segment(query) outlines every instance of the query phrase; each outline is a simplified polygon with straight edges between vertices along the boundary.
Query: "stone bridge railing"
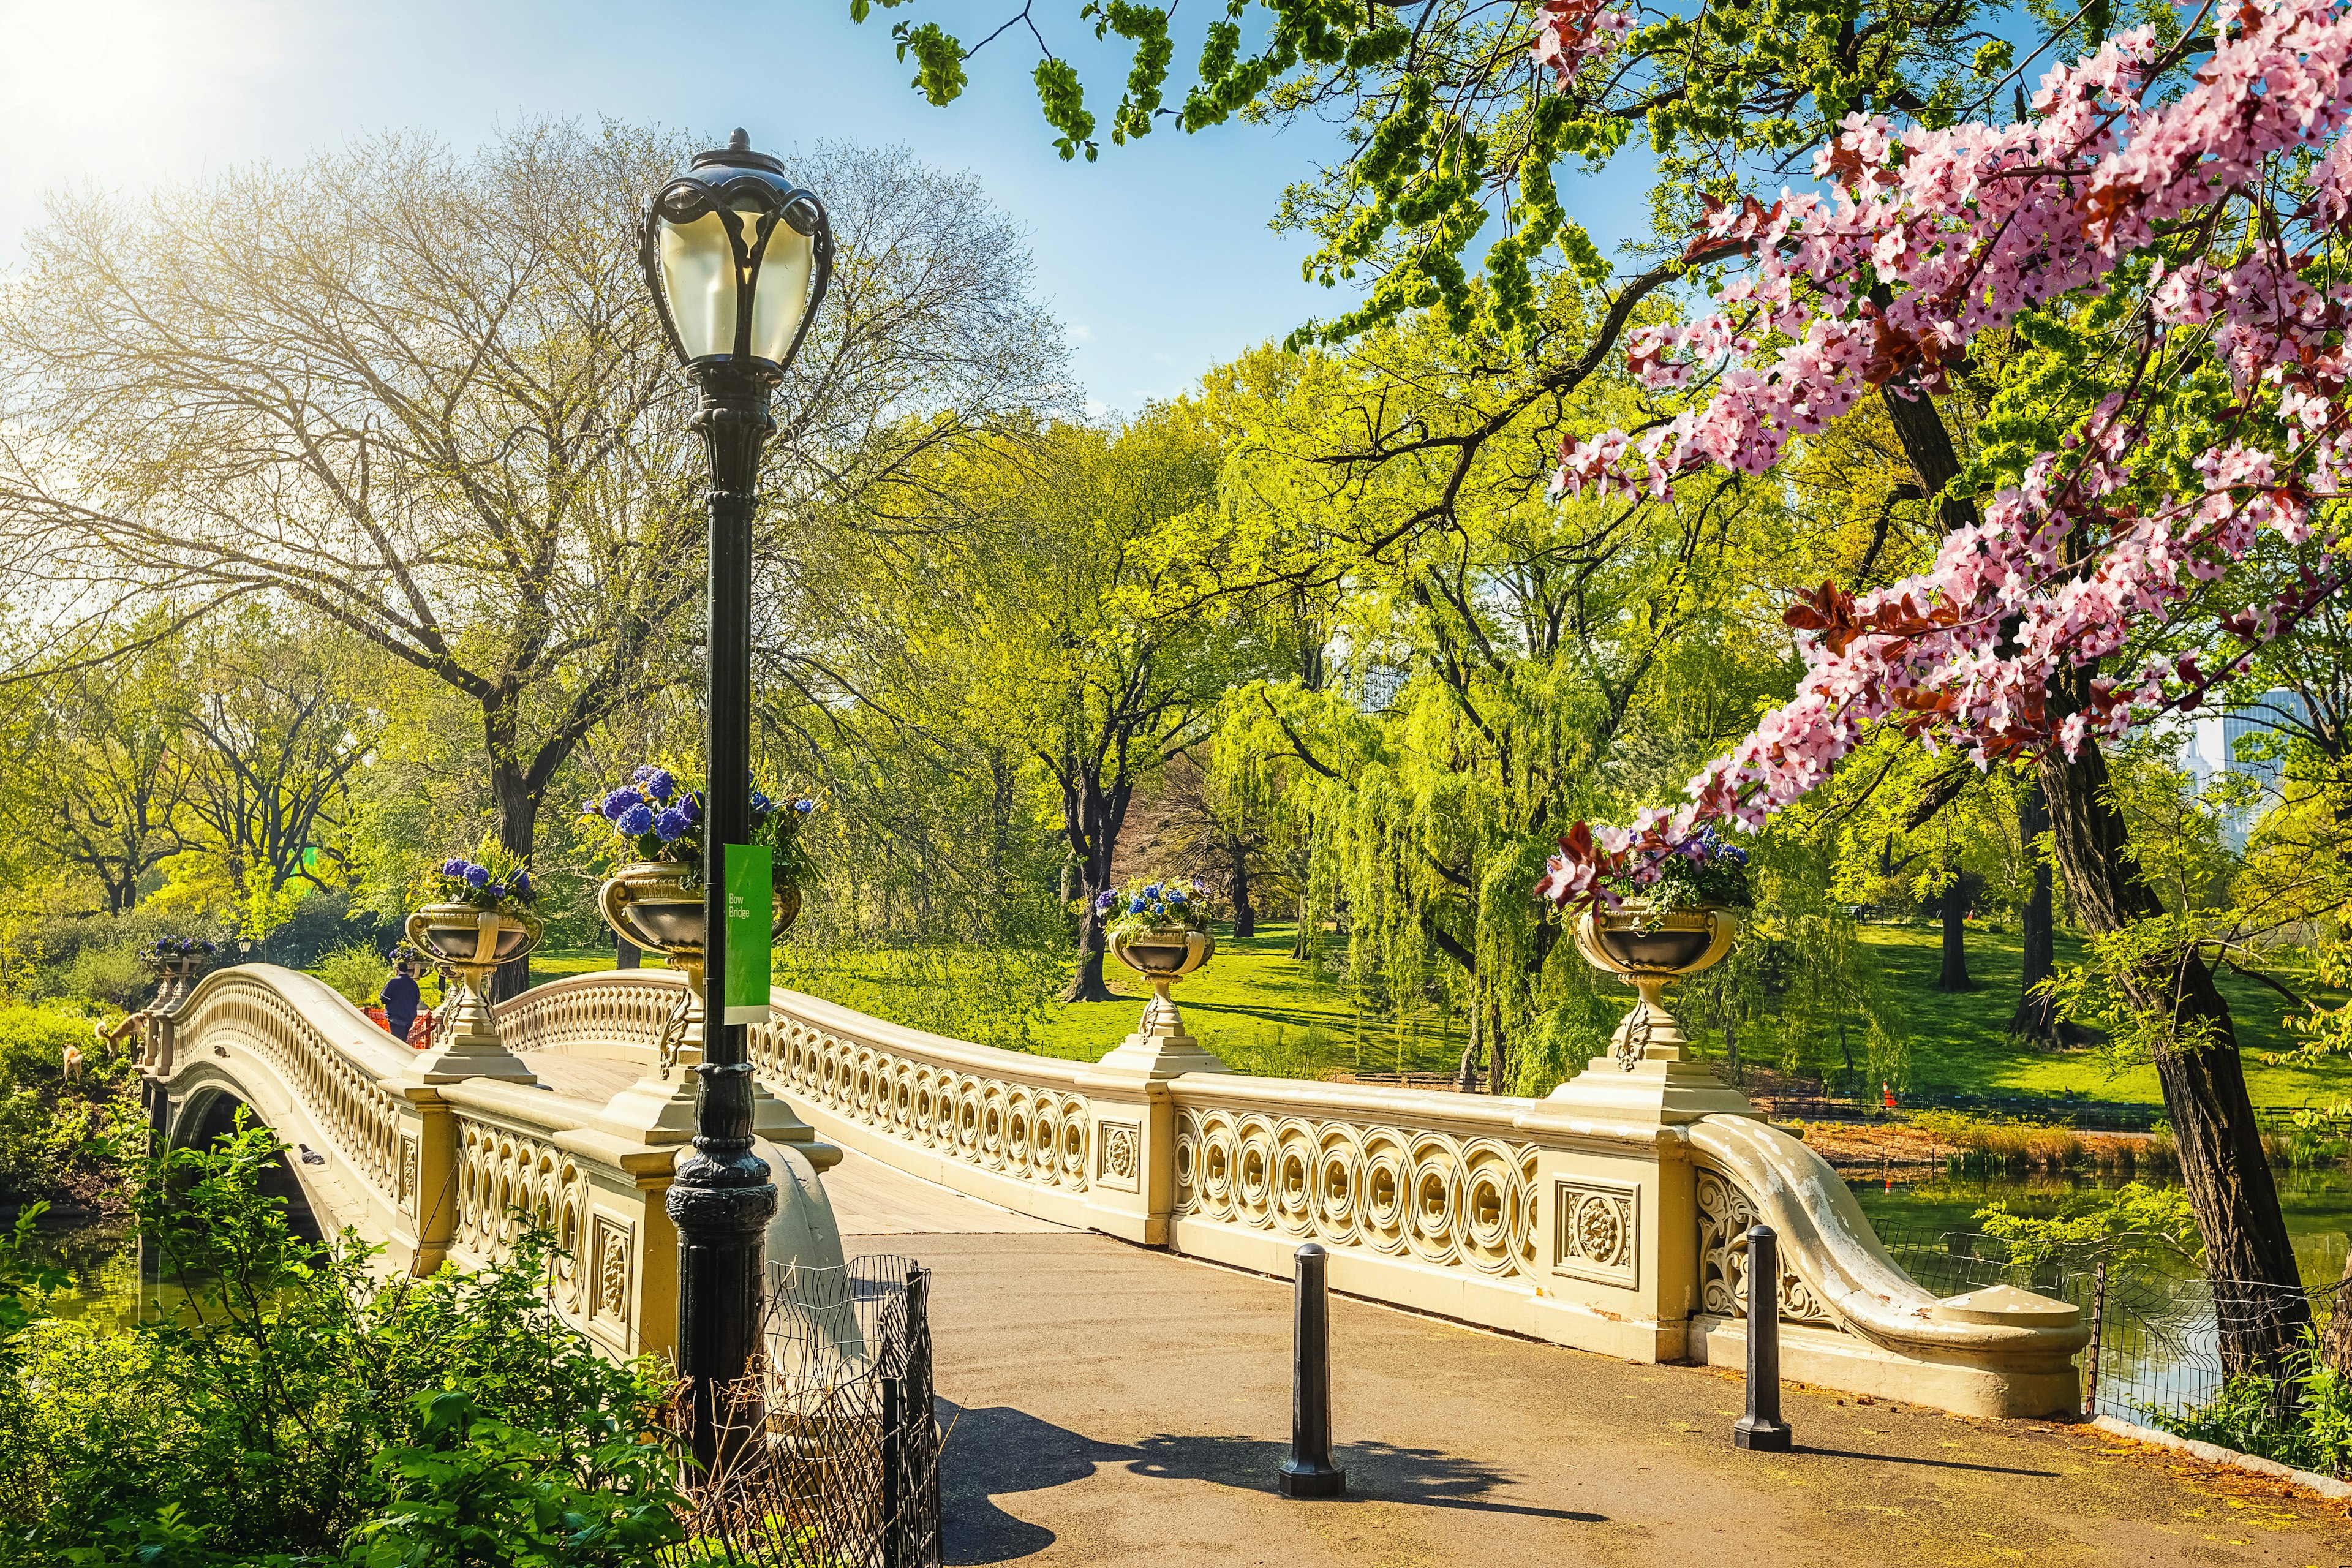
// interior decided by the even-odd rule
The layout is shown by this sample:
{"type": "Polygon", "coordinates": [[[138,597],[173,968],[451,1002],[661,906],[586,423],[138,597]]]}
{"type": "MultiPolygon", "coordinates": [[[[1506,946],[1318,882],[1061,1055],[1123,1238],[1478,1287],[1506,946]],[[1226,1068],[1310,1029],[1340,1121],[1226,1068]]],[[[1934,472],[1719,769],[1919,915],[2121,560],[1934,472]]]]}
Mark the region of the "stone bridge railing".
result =
{"type": "MultiPolygon", "coordinates": [[[[677,1242],[662,1204],[680,1132],[614,1114],[604,1092],[566,1092],[558,1082],[448,1078],[313,977],[271,965],[247,965],[215,973],[147,1022],[141,1035],[151,1119],[163,1141],[184,1147],[221,1131],[240,1104],[297,1150],[289,1164],[324,1229],[350,1228],[383,1250],[386,1266],[423,1275],[446,1259],[475,1268],[508,1261],[526,1222],[546,1228],[562,1255],[553,1266],[553,1299],[559,1313],[617,1355],[669,1350],[675,1338],[677,1242]]],[[[676,994],[674,980],[650,998],[609,983],[591,990],[592,1016],[575,1021],[578,1047],[603,1038],[625,1056],[628,1041],[653,1029],[676,994]]]]}
{"type": "Polygon", "coordinates": [[[1139,1037],[1091,1067],[977,1046],[898,1026],[820,1000],[779,989],[774,1021],[751,1031],[760,1078],[832,1142],[1014,1211],[1280,1277],[1307,1240],[1329,1249],[1331,1286],[1355,1295],[1631,1359],[1743,1364],[1747,1284],[1738,1237],[1759,1216],[1781,1234],[1783,1362],[1791,1378],[1979,1415],[2049,1415],[2076,1408],[2075,1355],[2089,1335],[2063,1303],[1939,1303],[1893,1263],[1835,1172],[1693,1064],[1659,1061],[1625,1075],[1608,1058],[1546,1100],[1390,1089],[1198,1071],[1202,1052],[1147,1050],[1139,1037]]]}
{"type": "MultiPolygon", "coordinates": [[[[1544,1100],[1247,1078],[1223,1070],[1168,1013],[1097,1064],[1063,1061],[946,1039],[778,989],[773,1020],[750,1030],[765,1136],[797,1146],[821,1170],[846,1148],[1010,1210],[1281,1277],[1305,1240],[1327,1247],[1336,1289],[1633,1360],[1740,1363],[1748,1285],[1738,1236],[1759,1216],[1780,1232],[1784,1367],[1800,1381],[1983,1415],[2051,1415],[2075,1408],[2074,1355],[2089,1337],[2072,1308],[2027,1297],[1939,1303],[1894,1264],[1835,1172],[1696,1066],[1663,1057],[1622,1072],[1607,1058],[1544,1100]]],[[[576,976],[538,988],[499,1010],[499,1033],[542,1081],[436,1081],[427,1064],[309,976],[256,965],[208,976],[148,1039],[148,1074],[184,1138],[203,1131],[205,1096],[239,1100],[318,1159],[295,1168],[324,1220],[354,1225],[402,1268],[502,1259],[516,1237],[515,1211],[540,1217],[570,1256],[556,1279],[559,1310],[615,1352],[667,1348],[675,1317],[675,1240],[660,1201],[692,1110],[672,1023],[681,981],[664,970],[576,976]],[[565,1072],[604,1075],[600,1092],[561,1092],[565,1072]]]]}

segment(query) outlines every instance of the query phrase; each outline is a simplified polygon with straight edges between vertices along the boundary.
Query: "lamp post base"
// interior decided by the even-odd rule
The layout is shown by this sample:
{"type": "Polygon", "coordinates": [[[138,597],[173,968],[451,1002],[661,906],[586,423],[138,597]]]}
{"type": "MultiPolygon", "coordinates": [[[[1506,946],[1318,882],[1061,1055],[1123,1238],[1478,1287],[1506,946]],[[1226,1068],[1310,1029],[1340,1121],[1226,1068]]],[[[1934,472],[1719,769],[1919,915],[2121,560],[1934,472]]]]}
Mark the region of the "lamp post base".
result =
{"type": "Polygon", "coordinates": [[[1735,1423],[1733,1437],[1735,1448],[1758,1452],[1785,1453],[1792,1451],[1793,1430],[1787,1423],[1743,1418],[1735,1423]]]}
{"type": "Polygon", "coordinates": [[[1277,1490],[1283,1497],[1296,1499],[1326,1499],[1344,1495],[1346,1489],[1346,1470],[1336,1467],[1305,1467],[1292,1460],[1282,1466],[1277,1475],[1277,1490]]]}

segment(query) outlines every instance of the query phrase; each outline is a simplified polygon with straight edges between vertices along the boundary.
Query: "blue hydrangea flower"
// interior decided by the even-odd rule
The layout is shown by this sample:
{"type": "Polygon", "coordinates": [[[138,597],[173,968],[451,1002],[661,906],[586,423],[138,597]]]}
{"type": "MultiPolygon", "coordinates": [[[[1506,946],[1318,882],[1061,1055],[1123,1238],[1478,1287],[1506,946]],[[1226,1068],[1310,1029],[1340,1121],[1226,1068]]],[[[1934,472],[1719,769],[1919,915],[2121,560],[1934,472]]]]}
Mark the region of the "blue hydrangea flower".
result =
{"type": "Polygon", "coordinates": [[[1129,901],[1128,912],[1132,913],[1140,913],[1144,911],[1146,907],[1146,900],[1140,897],[1136,897],[1129,901]]]}
{"type": "Polygon", "coordinates": [[[475,888],[483,888],[489,881],[489,874],[485,868],[470,863],[463,863],[463,869],[458,873],[467,883],[475,888]]]}
{"type": "Polygon", "coordinates": [[[632,783],[644,783],[649,781],[659,770],[652,764],[641,764],[634,770],[630,776],[632,783]]]}
{"type": "Polygon", "coordinates": [[[673,776],[667,771],[656,769],[645,780],[646,791],[656,802],[667,803],[674,792],[675,783],[673,776]]]}
{"type": "Polygon", "coordinates": [[[440,872],[442,876],[456,878],[464,876],[465,862],[455,858],[441,864],[440,872]]]}
{"type": "Polygon", "coordinates": [[[688,832],[692,825],[691,820],[680,806],[672,805],[654,818],[653,829],[665,843],[673,841],[688,832]]]}
{"type": "Polygon", "coordinates": [[[528,896],[530,890],[530,885],[528,872],[519,870],[512,879],[511,888],[516,896],[528,896]]]}
{"type": "Polygon", "coordinates": [[[641,794],[634,787],[623,786],[609,793],[604,799],[601,809],[604,816],[616,825],[631,808],[643,805],[641,794]]]}
{"type": "Polygon", "coordinates": [[[804,814],[812,812],[816,808],[817,802],[812,798],[803,798],[793,802],[793,810],[798,813],[804,814]]]}
{"type": "Polygon", "coordinates": [[[1104,889],[1094,901],[1094,907],[1097,914],[1108,914],[1115,905],[1117,899],[1116,891],[1109,889],[1104,889]]]}
{"type": "Polygon", "coordinates": [[[492,898],[504,898],[508,892],[505,884],[491,881],[482,888],[484,893],[492,898]]]}
{"type": "Polygon", "coordinates": [[[681,796],[677,802],[676,808],[683,812],[688,822],[692,823],[699,821],[701,814],[701,796],[699,792],[688,792],[681,796]]]}
{"type": "Polygon", "coordinates": [[[614,820],[614,826],[618,832],[628,837],[642,836],[653,828],[655,818],[650,807],[639,799],[614,820]]]}

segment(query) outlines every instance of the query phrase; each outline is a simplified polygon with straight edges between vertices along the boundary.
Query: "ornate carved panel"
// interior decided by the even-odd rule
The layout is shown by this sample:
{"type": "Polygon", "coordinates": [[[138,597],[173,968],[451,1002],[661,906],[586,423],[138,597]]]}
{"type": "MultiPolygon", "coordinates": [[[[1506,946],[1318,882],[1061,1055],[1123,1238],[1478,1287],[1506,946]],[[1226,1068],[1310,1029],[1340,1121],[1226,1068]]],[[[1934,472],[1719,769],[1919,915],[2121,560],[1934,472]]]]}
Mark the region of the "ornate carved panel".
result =
{"type": "Polygon", "coordinates": [[[1559,1273],[1631,1289],[1638,1283],[1639,1250],[1639,1185],[1584,1177],[1556,1177],[1551,1187],[1551,1268],[1559,1273]]]}
{"type": "Polygon", "coordinates": [[[1139,1190],[1142,1160],[1142,1137],[1139,1124],[1100,1121],[1095,1128],[1099,1153],[1096,1178],[1105,1186],[1131,1193],[1139,1190]]]}
{"type": "Polygon", "coordinates": [[[404,1132],[400,1136],[400,1152],[396,1201],[399,1211],[412,1217],[417,1215],[420,1182],[420,1142],[415,1134],[404,1132]]]}
{"type": "Polygon", "coordinates": [[[1253,1110],[1198,1105],[1179,1107],[1176,1122],[1176,1216],[1201,1218],[1503,1277],[1537,1275],[1537,1150],[1533,1145],[1397,1126],[1285,1116],[1253,1110]]]}
{"type": "MultiPolygon", "coordinates": [[[[1757,1220],[1757,1209],[1745,1193],[1719,1173],[1703,1169],[1696,1173],[1696,1194],[1698,1212],[1699,1279],[1700,1311],[1726,1317],[1744,1317],[1748,1310],[1747,1252],[1733,1246],[1757,1220]]],[[[1780,1255],[1779,1307],[1782,1321],[1839,1328],[1843,1326],[1797,1272],[1785,1248],[1780,1255]]]]}
{"type": "Polygon", "coordinates": [[[627,1226],[606,1216],[597,1215],[593,1223],[595,1239],[593,1249],[593,1281],[590,1298],[590,1315],[619,1330],[625,1330],[629,1320],[631,1239],[627,1226]]]}

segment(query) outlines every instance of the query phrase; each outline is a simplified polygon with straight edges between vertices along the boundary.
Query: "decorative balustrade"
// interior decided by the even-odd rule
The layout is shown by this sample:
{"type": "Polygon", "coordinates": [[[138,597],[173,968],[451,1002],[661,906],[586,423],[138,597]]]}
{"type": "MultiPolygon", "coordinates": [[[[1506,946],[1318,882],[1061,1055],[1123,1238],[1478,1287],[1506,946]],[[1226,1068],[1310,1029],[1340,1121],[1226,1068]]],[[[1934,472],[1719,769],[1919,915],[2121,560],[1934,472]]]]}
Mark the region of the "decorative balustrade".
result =
{"type": "Polygon", "coordinates": [[[1249,1104],[1248,1084],[1217,1082],[1214,1093],[1178,1079],[1175,1150],[1175,1217],[1223,1223],[1298,1242],[1314,1240],[1332,1248],[1363,1247],[1382,1256],[1503,1278],[1534,1277],[1538,1269],[1538,1152],[1534,1145],[1481,1132],[1443,1131],[1395,1121],[1395,1108],[1365,1106],[1353,1117],[1295,1115],[1290,1106],[1249,1104]]]}
{"type": "Polygon", "coordinates": [[[1099,1223],[1098,1188],[1122,1214],[1136,1209],[1143,1154],[1140,1117],[1118,1117],[1097,1127],[1089,1068],[1083,1065],[965,1043],[887,1023],[801,994],[776,990],[772,1021],[747,1029],[748,1048],[761,1085],[790,1101],[825,1138],[1006,1206],[1076,1225],[1099,1223]]]}
{"type": "MultiPolygon", "coordinates": [[[[1740,1236],[1760,1217],[1780,1231],[1784,1364],[1801,1380],[1986,1415],[2046,1415],[2074,1408],[2074,1354],[2088,1337],[2069,1307],[2021,1295],[2003,1302],[1938,1303],[1894,1265],[1835,1173],[1689,1062],[1628,1068],[1608,1058],[1543,1101],[1269,1079],[1194,1068],[1215,1058],[1148,1041],[1089,1066],[949,1040],[779,989],[772,1020],[746,1032],[758,1080],[835,1143],[1017,1212],[1281,1276],[1302,1241],[1328,1248],[1331,1286],[1344,1291],[1634,1359],[1739,1363],[1748,1280],[1740,1236]]],[[[322,1149],[328,1168],[297,1172],[341,1223],[356,1223],[408,1268],[509,1261],[524,1215],[549,1228],[562,1253],[552,1283],[558,1310],[621,1354],[666,1346],[675,1320],[676,1241],[661,1205],[678,1134],[619,1114],[638,1100],[667,1114],[677,1086],[650,1077],[604,1104],[567,1099],[544,1082],[418,1081],[408,1053],[314,980],[252,967],[211,975],[187,998],[169,1064],[148,1068],[176,1106],[217,1088],[253,1102],[282,1136],[322,1149]]],[[[500,1035],[527,1056],[603,1058],[658,1069],[682,994],[677,974],[656,971],[569,977],[499,1008],[500,1035]]]]}
{"type": "MultiPolygon", "coordinates": [[[[417,1069],[426,1062],[310,976],[258,964],[223,971],[204,979],[178,1014],[172,1051],[146,1067],[160,1130],[170,1139],[200,1136],[222,1097],[248,1105],[282,1139],[309,1152],[290,1166],[318,1217],[331,1229],[349,1226],[384,1247],[393,1265],[423,1274],[447,1258],[469,1268],[508,1264],[525,1226],[544,1227],[558,1250],[549,1265],[556,1310],[618,1355],[669,1348],[676,1325],[676,1241],[663,1205],[677,1142],[615,1121],[603,1102],[572,1099],[544,1087],[484,1079],[431,1082],[417,1069]]],[[[578,1057],[649,1058],[655,1037],[680,993],[674,976],[561,986],[499,1016],[530,1045],[578,1057]]]]}
{"type": "Polygon", "coordinates": [[[323,984],[293,971],[253,966],[220,972],[200,983],[174,1023],[181,1050],[221,1057],[240,1047],[269,1068],[305,1114],[321,1142],[384,1202],[398,1203],[405,1164],[401,1137],[407,1103],[386,1087],[407,1064],[411,1054],[323,984]]]}
{"type": "Polygon", "coordinates": [[[683,975],[674,970],[654,969],[567,976],[537,986],[498,1007],[496,1016],[502,1041],[515,1052],[651,1062],[684,996],[683,975]]]}

